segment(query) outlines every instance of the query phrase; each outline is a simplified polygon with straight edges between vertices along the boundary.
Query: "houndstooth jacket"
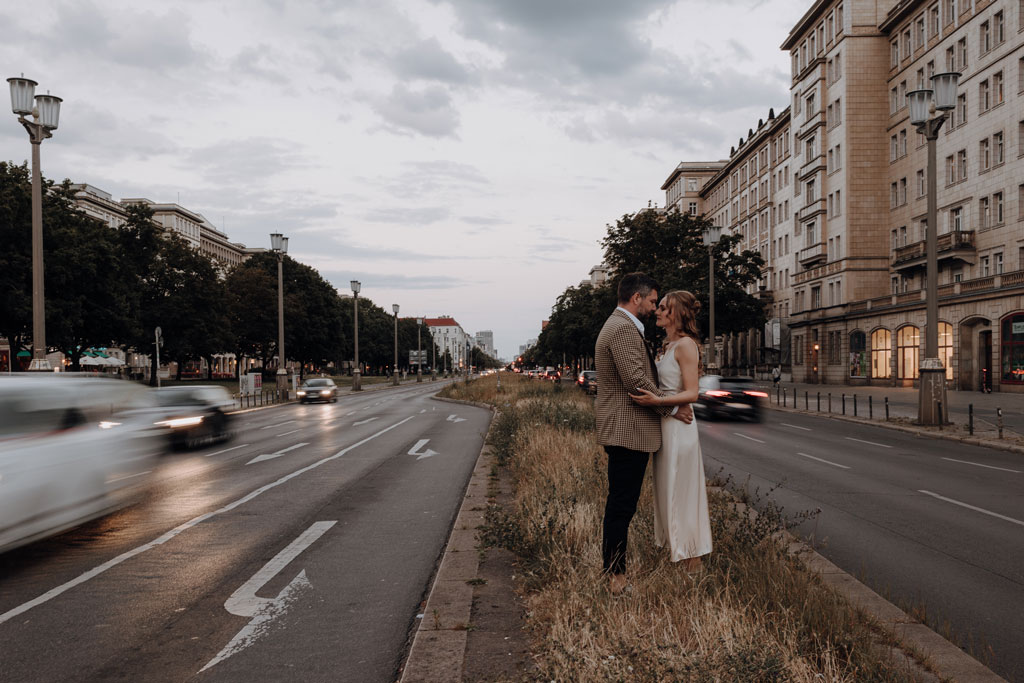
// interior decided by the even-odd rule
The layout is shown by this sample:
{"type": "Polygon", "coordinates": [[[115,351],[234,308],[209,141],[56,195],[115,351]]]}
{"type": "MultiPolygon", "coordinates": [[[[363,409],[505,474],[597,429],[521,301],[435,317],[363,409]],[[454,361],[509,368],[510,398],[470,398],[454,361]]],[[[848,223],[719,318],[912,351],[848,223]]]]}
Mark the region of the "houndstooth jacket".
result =
{"type": "Polygon", "coordinates": [[[637,394],[640,388],[662,395],[654,379],[654,373],[641,332],[623,311],[615,310],[607,320],[598,336],[595,349],[598,390],[595,406],[598,444],[606,446],[617,446],[648,453],[657,451],[661,446],[661,416],[668,416],[673,411],[671,407],[648,408],[639,406],[630,399],[629,393],[637,394]]]}

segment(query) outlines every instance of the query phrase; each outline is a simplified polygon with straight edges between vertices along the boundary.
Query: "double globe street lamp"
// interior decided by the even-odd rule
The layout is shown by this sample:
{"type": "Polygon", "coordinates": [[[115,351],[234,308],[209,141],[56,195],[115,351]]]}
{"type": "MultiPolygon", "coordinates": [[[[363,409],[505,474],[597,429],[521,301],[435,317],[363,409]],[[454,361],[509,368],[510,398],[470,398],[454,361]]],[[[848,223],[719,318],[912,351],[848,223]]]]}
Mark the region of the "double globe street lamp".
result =
{"type": "Polygon", "coordinates": [[[351,280],[350,285],[353,293],[354,313],[354,361],[352,391],[361,391],[361,376],[359,360],[358,318],[358,297],[361,287],[361,283],[357,280],[351,280]]]}
{"type": "Polygon", "coordinates": [[[944,421],[941,412],[941,406],[948,405],[946,401],[946,372],[938,352],[938,326],[937,203],[937,138],[941,128],[956,105],[957,86],[961,73],[947,72],[932,76],[933,89],[919,89],[907,93],[910,123],[927,139],[928,155],[928,171],[926,237],[926,301],[925,352],[919,368],[919,412],[918,423],[924,425],[937,425],[944,421]]]}
{"type": "Polygon", "coordinates": [[[58,128],[61,98],[49,94],[36,96],[35,89],[38,83],[22,76],[9,79],[12,110],[29,135],[32,151],[32,188],[31,192],[32,220],[32,269],[33,351],[29,371],[50,371],[45,336],[45,309],[43,253],[41,172],[40,167],[40,146],[43,140],[52,137],[52,131],[58,128]],[[32,116],[32,120],[27,119],[28,114],[32,116]]]}
{"type": "Polygon", "coordinates": [[[398,364],[398,322],[399,304],[393,304],[394,320],[394,354],[393,377],[392,384],[396,386],[399,385],[398,364]]]}
{"type": "Polygon", "coordinates": [[[278,270],[278,367],[276,377],[276,388],[281,400],[287,400],[288,394],[288,381],[287,374],[284,336],[283,291],[283,260],[288,248],[288,238],[279,233],[271,233],[271,250],[277,256],[278,270]]]}
{"type": "Polygon", "coordinates": [[[715,288],[714,249],[720,241],[723,233],[722,226],[710,226],[702,232],[702,242],[708,248],[709,260],[709,341],[706,356],[706,365],[708,374],[714,374],[717,369],[717,364],[715,340],[715,288]]]}
{"type": "Polygon", "coordinates": [[[417,383],[422,383],[422,372],[421,374],[422,361],[421,332],[424,319],[420,317],[421,318],[417,318],[417,372],[416,379],[417,383]]]}

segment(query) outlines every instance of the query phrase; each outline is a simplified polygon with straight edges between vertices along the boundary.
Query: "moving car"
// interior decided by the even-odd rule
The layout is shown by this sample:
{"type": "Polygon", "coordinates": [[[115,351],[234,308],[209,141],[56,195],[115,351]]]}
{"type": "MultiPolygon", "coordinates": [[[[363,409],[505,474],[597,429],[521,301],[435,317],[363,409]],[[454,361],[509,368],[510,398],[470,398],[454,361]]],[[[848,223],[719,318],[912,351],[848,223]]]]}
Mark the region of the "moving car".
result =
{"type": "Polygon", "coordinates": [[[155,390],[159,418],[153,422],[158,427],[163,429],[173,449],[179,450],[198,447],[215,442],[228,440],[234,435],[230,428],[232,419],[228,413],[234,406],[233,399],[224,387],[216,385],[176,385],[155,390]]]}
{"type": "Polygon", "coordinates": [[[584,390],[588,394],[597,394],[597,373],[593,370],[586,370],[581,372],[577,382],[578,386],[584,390]]]}
{"type": "Polygon", "coordinates": [[[552,367],[548,366],[542,375],[542,378],[553,381],[560,381],[561,375],[560,371],[552,367]]]}
{"type": "Polygon", "coordinates": [[[305,380],[296,393],[299,399],[300,403],[307,403],[316,401],[333,402],[337,402],[337,387],[331,378],[312,378],[305,380]]]}
{"type": "Polygon", "coordinates": [[[148,390],[132,382],[97,378],[32,375],[0,377],[0,552],[49,536],[129,504],[145,489],[161,443],[151,421],[152,397],[148,390]]]}
{"type": "Polygon", "coordinates": [[[763,402],[769,395],[760,389],[750,377],[724,377],[717,375],[706,375],[700,378],[698,400],[692,405],[696,415],[705,419],[725,417],[737,417],[760,421],[762,417],[763,402]]]}

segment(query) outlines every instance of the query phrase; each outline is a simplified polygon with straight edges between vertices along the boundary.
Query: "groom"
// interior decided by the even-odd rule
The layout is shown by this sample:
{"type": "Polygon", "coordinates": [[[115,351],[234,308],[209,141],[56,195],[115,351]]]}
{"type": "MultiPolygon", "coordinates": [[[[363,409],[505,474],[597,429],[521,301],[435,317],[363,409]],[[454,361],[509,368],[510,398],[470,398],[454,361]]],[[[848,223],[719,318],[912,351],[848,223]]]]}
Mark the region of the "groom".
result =
{"type": "Polygon", "coordinates": [[[645,343],[643,319],[656,310],[658,299],[658,285],[654,279],[643,273],[632,273],[623,277],[618,288],[618,306],[606,321],[597,339],[595,351],[598,391],[595,405],[598,443],[604,447],[608,457],[608,476],[609,488],[604,517],[602,550],[604,571],[609,574],[609,589],[615,595],[626,589],[626,553],[629,524],[636,511],[649,455],[661,448],[661,417],[670,415],[687,423],[693,422],[692,411],[688,405],[683,409],[670,407],[644,408],[633,403],[628,394],[644,389],[660,395],[653,352],[645,343]]]}

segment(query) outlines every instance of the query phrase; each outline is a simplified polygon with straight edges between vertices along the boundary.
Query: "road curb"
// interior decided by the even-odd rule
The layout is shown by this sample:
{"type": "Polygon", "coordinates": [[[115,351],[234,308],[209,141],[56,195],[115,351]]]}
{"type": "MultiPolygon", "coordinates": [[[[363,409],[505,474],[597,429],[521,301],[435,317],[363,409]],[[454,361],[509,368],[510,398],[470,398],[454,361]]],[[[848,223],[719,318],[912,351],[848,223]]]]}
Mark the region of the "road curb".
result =
{"type": "Polygon", "coordinates": [[[1024,447],[1000,441],[969,436],[963,436],[950,432],[932,431],[909,425],[850,416],[833,413],[825,413],[786,407],[770,404],[770,409],[781,412],[795,413],[832,419],[869,426],[875,426],[916,435],[922,437],[952,441],[1020,454],[1024,454],[1024,447]]]}
{"type": "MultiPolygon", "coordinates": [[[[809,570],[819,575],[823,583],[841,596],[855,608],[868,615],[877,627],[892,636],[899,646],[896,653],[911,669],[915,681],[969,681],[973,683],[1006,683],[1004,679],[926,625],[914,618],[820,554],[807,543],[783,529],[780,533],[787,542],[787,552],[809,570]],[[920,663],[922,658],[927,664],[927,669],[920,663]]],[[[736,499],[734,505],[737,512],[756,516],[758,511],[736,499]]],[[[708,486],[708,492],[715,491],[736,498],[735,493],[725,488],[708,486]]]]}
{"type": "MultiPolygon", "coordinates": [[[[483,525],[488,498],[491,447],[485,442],[479,454],[432,585],[400,679],[400,683],[457,683],[461,681],[467,645],[473,594],[473,585],[467,582],[477,578],[480,560],[477,548],[477,528],[483,525]]],[[[489,404],[433,397],[437,400],[486,408],[492,412],[492,425],[495,408],[489,404]]]]}

